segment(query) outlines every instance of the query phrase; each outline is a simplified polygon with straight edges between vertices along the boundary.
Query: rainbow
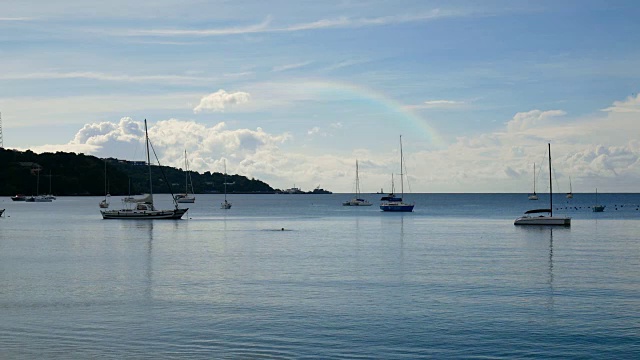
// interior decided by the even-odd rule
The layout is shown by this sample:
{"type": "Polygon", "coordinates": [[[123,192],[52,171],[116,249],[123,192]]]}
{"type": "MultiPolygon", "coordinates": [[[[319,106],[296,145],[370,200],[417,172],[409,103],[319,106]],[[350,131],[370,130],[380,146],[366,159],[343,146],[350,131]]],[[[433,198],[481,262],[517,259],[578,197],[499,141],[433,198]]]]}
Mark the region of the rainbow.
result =
{"type": "MultiPolygon", "coordinates": [[[[317,80],[306,80],[300,83],[296,83],[295,86],[327,98],[345,100],[354,100],[365,103],[370,107],[377,107],[386,113],[388,118],[393,119],[394,123],[397,121],[409,126],[413,134],[422,134],[431,146],[442,147],[445,145],[443,138],[424,118],[417,114],[412,107],[401,103],[393,98],[381,92],[362,86],[344,82],[317,80]]],[[[392,134],[394,138],[399,134],[392,134]]]]}

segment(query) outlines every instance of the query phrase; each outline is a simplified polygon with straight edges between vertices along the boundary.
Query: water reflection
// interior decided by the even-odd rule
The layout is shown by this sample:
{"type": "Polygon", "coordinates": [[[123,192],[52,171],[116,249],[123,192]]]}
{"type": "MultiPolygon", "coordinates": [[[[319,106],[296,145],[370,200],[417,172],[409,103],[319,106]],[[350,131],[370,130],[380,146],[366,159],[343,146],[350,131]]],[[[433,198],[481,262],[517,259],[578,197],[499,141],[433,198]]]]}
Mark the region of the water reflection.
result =
{"type": "Polygon", "coordinates": [[[549,228],[549,245],[548,268],[548,279],[549,291],[548,295],[547,308],[553,309],[554,303],[554,287],[553,282],[554,278],[553,267],[553,228],[549,228]]]}

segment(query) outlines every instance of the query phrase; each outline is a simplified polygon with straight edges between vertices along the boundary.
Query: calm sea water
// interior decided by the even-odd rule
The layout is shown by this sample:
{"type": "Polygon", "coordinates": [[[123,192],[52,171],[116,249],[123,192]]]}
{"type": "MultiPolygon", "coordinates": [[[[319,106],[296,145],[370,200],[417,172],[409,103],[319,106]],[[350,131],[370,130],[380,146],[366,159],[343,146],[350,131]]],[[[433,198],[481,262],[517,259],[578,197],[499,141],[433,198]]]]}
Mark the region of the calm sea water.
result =
{"type": "MultiPolygon", "coordinates": [[[[403,214],[381,213],[376,205],[366,208],[341,207],[341,203],[352,195],[231,195],[232,210],[219,210],[222,195],[199,195],[182,221],[141,221],[101,220],[98,207],[99,197],[62,197],[52,203],[15,203],[0,197],[0,207],[7,210],[0,222],[0,359],[130,358],[135,359],[228,359],[479,358],[640,358],[640,194],[599,194],[598,201],[608,206],[603,214],[590,212],[595,201],[594,194],[578,194],[569,202],[560,194],[554,201],[559,213],[574,217],[571,228],[515,227],[512,221],[527,209],[547,206],[544,195],[536,202],[527,200],[525,194],[419,194],[409,197],[416,202],[416,212],[403,214]]],[[[169,206],[169,195],[158,195],[159,207],[169,206]]],[[[376,203],[380,195],[371,194],[364,196],[376,203]]]]}

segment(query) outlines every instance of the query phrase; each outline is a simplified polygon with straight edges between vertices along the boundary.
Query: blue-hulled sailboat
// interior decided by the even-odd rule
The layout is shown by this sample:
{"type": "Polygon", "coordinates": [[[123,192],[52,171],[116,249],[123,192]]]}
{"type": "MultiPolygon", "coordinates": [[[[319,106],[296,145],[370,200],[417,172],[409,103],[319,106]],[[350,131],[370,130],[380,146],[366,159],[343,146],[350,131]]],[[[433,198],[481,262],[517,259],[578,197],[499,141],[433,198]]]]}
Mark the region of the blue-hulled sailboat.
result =
{"type": "Polygon", "coordinates": [[[400,161],[401,193],[401,198],[394,195],[389,197],[388,200],[384,201],[380,204],[380,209],[385,212],[412,212],[414,208],[415,204],[413,203],[408,203],[404,202],[403,197],[404,197],[403,176],[404,165],[402,145],[402,136],[400,136],[400,161]]]}

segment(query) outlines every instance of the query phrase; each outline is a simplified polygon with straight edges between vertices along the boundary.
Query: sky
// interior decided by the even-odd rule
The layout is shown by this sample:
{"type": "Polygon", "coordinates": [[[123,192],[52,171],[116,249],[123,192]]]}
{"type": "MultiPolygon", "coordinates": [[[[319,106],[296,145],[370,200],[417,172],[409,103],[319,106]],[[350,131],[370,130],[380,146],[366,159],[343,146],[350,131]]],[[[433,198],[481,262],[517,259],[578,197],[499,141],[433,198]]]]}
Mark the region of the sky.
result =
{"type": "Polygon", "coordinates": [[[261,180],[278,189],[298,187],[306,191],[319,187],[335,192],[354,192],[357,160],[362,192],[399,190],[401,172],[405,192],[532,192],[535,164],[538,193],[548,191],[547,144],[551,143],[554,191],[598,192],[640,192],[640,7],[636,1],[483,1],[275,0],[271,1],[139,0],[82,1],[2,0],[0,19],[0,106],[3,147],[40,153],[61,151],[132,160],[144,160],[144,119],[148,121],[149,135],[161,164],[183,168],[185,149],[192,171],[227,172],[261,180]],[[400,167],[400,136],[405,167],[400,167]]]}

